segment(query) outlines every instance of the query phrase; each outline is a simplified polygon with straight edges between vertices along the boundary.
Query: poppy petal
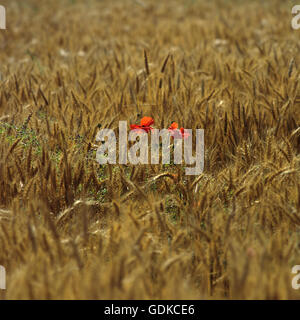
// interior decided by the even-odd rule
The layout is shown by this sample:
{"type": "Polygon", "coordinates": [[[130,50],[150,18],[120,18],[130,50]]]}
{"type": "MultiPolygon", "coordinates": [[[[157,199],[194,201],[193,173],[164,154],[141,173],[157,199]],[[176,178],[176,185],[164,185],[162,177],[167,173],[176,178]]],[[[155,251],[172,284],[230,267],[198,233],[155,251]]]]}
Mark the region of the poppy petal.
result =
{"type": "Polygon", "coordinates": [[[141,126],[149,127],[150,125],[154,124],[154,121],[152,117],[143,117],[141,120],[141,126]]]}
{"type": "Polygon", "coordinates": [[[172,122],[171,126],[168,128],[171,130],[178,129],[178,123],[174,122],[172,122]]]}
{"type": "Polygon", "coordinates": [[[180,129],[181,134],[184,139],[188,138],[190,135],[187,131],[186,133],[185,130],[182,126],[180,129]]]}

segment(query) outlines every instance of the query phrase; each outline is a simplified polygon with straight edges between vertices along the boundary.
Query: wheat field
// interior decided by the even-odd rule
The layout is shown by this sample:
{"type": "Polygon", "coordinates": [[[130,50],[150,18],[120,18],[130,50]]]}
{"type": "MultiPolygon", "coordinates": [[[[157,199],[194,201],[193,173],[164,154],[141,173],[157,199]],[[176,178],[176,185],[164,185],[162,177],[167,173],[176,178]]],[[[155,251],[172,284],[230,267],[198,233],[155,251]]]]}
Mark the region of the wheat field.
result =
{"type": "Polygon", "coordinates": [[[6,290],[0,290],[0,299],[300,299],[300,291],[292,288],[292,267],[300,263],[300,81],[299,32],[291,28],[291,2],[286,1],[122,0],[83,1],[69,0],[2,0],[0,4],[6,7],[7,29],[0,32],[0,264],[6,268],[6,290]],[[184,165],[99,165],[96,160],[96,135],[100,128],[117,129],[120,120],[137,123],[142,116],[153,117],[155,128],[167,128],[173,120],[186,128],[205,130],[205,160],[203,173],[197,176],[185,176],[184,165]]]}

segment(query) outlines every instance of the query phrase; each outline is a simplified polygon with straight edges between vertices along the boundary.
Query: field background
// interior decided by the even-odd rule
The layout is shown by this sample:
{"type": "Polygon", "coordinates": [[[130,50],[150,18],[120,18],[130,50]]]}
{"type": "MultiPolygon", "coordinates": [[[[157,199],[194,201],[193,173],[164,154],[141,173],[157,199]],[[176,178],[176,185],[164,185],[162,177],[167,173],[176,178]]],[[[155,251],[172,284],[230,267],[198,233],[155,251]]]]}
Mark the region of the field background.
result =
{"type": "Polygon", "coordinates": [[[299,65],[300,32],[291,28],[291,1],[175,1],[126,0],[102,1],[40,0],[2,1],[7,11],[7,29],[0,32],[0,262],[7,269],[7,290],[0,290],[0,299],[300,299],[300,292],[291,288],[291,268],[300,262],[300,120],[299,65]],[[167,165],[139,166],[99,165],[95,160],[96,145],[95,136],[100,127],[117,128],[119,119],[137,124],[141,116],[153,116],[156,128],[167,128],[173,120],[186,128],[205,128],[205,169],[202,175],[186,177],[183,166],[167,165]]]}

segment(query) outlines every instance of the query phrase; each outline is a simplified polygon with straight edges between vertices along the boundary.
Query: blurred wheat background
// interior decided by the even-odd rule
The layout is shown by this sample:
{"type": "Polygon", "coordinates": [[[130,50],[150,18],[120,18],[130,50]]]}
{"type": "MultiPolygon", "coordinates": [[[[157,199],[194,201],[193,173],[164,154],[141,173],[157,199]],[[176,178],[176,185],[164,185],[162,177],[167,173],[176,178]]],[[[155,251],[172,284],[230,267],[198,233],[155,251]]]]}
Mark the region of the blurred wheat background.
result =
{"type": "Polygon", "coordinates": [[[300,299],[300,292],[291,287],[291,268],[300,262],[300,151],[299,32],[291,28],[291,1],[213,1],[171,0],[167,1],[133,0],[74,1],[68,0],[2,0],[0,4],[6,7],[7,30],[0,31],[0,262],[7,270],[7,290],[0,290],[0,299],[300,299]],[[96,161],[96,134],[100,128],[117,128],[119,119],[135,124],[141,115],[154,117],[156,128],[167,128],[173,120],[186,128],[205,130],[205,168],[201,176],[186,176],[182,165],[99,165],[96,161]]]}

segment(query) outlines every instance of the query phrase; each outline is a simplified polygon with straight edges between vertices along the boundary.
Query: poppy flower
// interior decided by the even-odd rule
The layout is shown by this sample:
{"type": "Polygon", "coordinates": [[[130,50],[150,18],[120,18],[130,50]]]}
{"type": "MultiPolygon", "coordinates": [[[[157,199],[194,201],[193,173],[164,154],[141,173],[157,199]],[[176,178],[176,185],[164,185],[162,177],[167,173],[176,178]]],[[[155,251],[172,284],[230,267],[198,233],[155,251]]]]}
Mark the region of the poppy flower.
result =
{"type": "Polygon", "coordinates": [[[167,129],[170,131],[178,129],[178,123],[174,121],[170,124],[172,125],[167,129]]]}
{"type": "Polygon", "coordinates": [[[174,122],[172,122],[170,127],[167,129],[171,132],[171,136],[176,139],[182,139],[182,138],[186,139],[190,134],[187,132],[185,132],[185,130],[182,126],[179,131],[178,127],[178,123],[174,122]]]}
{"type": "Polygon", "coordinates": [[[185,132],[185,130],[182,126],[180,129],[180,132],[183,138],[185,139],[189,137],[191,135],[187,132],[185,132]]]}
{"type": "Polygon", "coordinates": [[[133,130],[144,131],[148,133],[151,129],[152,130],[154,129],[150,126],[155,123],[154,122],[153,118],[149,117],[143,117],[141,120],[140,125],[135,125],[137,124],[130,125],[131,130],[133,130]]]}

